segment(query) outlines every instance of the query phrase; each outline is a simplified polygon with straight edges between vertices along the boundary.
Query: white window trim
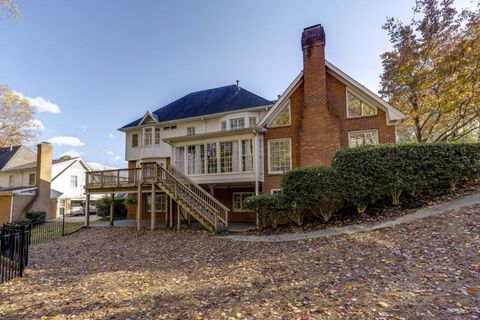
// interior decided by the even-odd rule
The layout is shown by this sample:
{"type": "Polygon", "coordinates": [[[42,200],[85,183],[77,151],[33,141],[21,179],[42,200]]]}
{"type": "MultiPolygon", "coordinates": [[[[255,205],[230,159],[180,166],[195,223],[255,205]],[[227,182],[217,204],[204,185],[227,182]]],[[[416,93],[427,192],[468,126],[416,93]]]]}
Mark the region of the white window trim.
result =
{"type": "Polygon", "coordinates": [[[267,126],[271,128],[276,128],[287,127],[291,125],[292,112],[291,111],[291,104],[290,99],[286,102],[285,106],[281,107],[276,115],[275,114],[272,120],[271,120],[269,125],[267,126]],[[284,108],[288,108],[289,112],[289,120],[288,124],[280,125],[274,125],[273,123],[275,120],[280,114],[284,109],[284,108]]]}
{"type": "Polygon", "coordinates": [[[271,188],[270,193],[273,194],[281,192],[281,189],[280,188],[274,188],[276,189],[272,189],[271,188]]]}
{"type": "Polygon", "coordinates": [[[349,131],[348,134],[348,146],[351,147],[357,147],[355,146],[351,146],[350,144],[351,134],[367,133],[374,132],[375,132],[377,139],[377,145],[380,144],[379,138],[379,134],[378,129],[365,129],[367,130],[349,131]]]}
{"type": "Polygon", "coordinates": [[[155,133],[154,131],[154,127],[144,127],[142,131],[142,143],[143,147],[151,147],[154,143],[154,137],[155,133]],[[151,142],[150,144],[146,144],[145,142],[146,136],[146,130],[147,130],[150,129],[151,131],[151,142]]]}
{"type": "Polygon", "coordinates": [[[378,115],[378,107],[373,105],[370,103],[366,102],[366,100],[361,95],[347,87],[346,92],[345,99],[346,103],[345,107],[347,120],[348,119],[362,118],[369,117],[373,117],[378,115]],[[375,114],[371,115],[350,116],[349,117],[348,106],[348,94],[350,94],[354,96],[361,101],[361,102],[366,104],[375,110],[375,114]]]}
{"type": "Polygon", "coordinates": [[[138,139],[141,139],[141,134],[137,133],[132,133],[131,138],[131,145],[130,143],[131,148],[138,148],[140,143],[139,142],[140,140],[138,139]],[[133,138],[136,134],[137,138],[137,142],[136,146],[133,146],[133,138]]]}
{"type": "Polygon", "coordinates": [[[233,192],[232,195],[232,211],[235,212],[251,212],[251,210],[249,210],[243,209],[243,202],[242,205],[242,209],[239,209],[235,208],[235,195],[241,195],[248,194],[251,196],[255,196],[255,192],[233,192]]]}
{"type": "Polygon", "coordinates": [[[291,171],[292,167],[292,143],[291,138],[280,138],[278,139],[272,139],[268,140],[268,151],[267,149],[268,155],[268,174],[283,174],[287,171],[272,171],[271,168],[271,147],[270,149],[271,142],[286,140],[289,140],[290,142],[290,159],[289,166],[291,171]]]}

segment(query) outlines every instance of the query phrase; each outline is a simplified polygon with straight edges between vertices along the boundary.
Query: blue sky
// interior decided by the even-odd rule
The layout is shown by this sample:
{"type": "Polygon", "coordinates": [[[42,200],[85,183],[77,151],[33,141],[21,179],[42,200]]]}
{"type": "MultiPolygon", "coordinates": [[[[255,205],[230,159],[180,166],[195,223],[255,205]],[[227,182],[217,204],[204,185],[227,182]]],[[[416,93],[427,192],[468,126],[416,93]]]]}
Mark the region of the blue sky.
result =
{"type": "MultiPolygon", "coordinates": [[[[22,21],[0,20],[0,83],[32,99],[39,112],[35,116],[44,126],[39,140],[54,142],[55,157],[72,150],[82,154],[85,159],[117,167],[124,167],[124,135],[116,129],[142,116],[148,110],[154,110],[190,92],[234,83],[238,78],[241,87],[272,100],[285,89],[302,68],[300,39],[303,28],[318,23],[324,24],[327,39],[326,54],[328,60],[375,92],[378,91],[379,77],[382,71],[380,54],[390,48],[386,32],[380,28],[388,15],[409,21],[414,0],[356,0],[328,1],[230,0],[201,1],[77,0],[16,0],[24,16],[22,21]]],[[[470,0],[457,0],[456,5],[460,8],[472,5],[470,0]]]]}

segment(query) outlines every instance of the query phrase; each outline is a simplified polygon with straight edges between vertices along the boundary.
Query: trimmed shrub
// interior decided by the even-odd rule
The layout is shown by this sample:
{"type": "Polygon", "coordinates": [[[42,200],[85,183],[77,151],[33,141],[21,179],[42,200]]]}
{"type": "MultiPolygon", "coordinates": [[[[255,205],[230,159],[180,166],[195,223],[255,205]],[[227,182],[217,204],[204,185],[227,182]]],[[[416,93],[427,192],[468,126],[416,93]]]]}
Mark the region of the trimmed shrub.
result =
{"type": "Polygon", "coordinates": [[[29,219],[17,219],[19,220],[15,220],[8,224],[6,225],[28,225],[32,224],[32,221],[29,219]]]}
{"type": "Polygon", "coordinates": [[[46,222],[46,218],[47,214],[45,211],[31,211],[26,213],[26,219],[30,220],[33,226],[41,225],[42,224],[46,222]]]}
{"type": "Polygon", "coordinates": [[[324,167],[312,167],[308,168],[300,168],[289,171],[283,176],[282,183],[282,192],[285,196],[292,204],[292,212],[290,216],[298,224],[302,224],[304,215],[309,212],[316,216],[320,216],[325,222],[329,220],[334,212],[340,208],[342,203],[341,196],[337,182],[336,172],[330,168],[324,167]]]}
{"type": "Polygon", "coordinates": [[[288,217],[291,210],[291,206],[287,198],[281,193],[274,194],[266,194],[250,197],[245,199],[244,203],[245,209],[255,211],[259,221],[260,227],[265,227],[272,226],[273,228],[277,228],[279,224],[287,220],[288,217]]]}
{"type": "MultiPolygon", "coordinates": [[[[97,215],[101,217],[105,220],[105,219],[109,220],[110,213],[111,197],[106,196],[101,198],[96,201],[97,215]]],[[[114,198],[114,220],[118,220],[125,219],[127,215],[127,209],[124,204],[125,198],[114,198]]]]}

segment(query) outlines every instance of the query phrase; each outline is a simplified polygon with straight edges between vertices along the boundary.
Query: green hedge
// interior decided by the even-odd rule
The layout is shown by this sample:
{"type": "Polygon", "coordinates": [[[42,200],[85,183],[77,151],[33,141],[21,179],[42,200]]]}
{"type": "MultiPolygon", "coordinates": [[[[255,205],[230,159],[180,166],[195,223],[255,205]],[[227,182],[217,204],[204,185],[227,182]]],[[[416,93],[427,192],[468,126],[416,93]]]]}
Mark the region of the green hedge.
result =
{"type": "Polygon", "coordinates": [[[390,198],[393,205],[399,205],[402,194],[409,193],[412,197],[423,191],[449,186],[453,190],[459,181],[478,181],[480,174],[480,144],[464,143],[442,143],[438,144],[413,144],[368,146],[338,150],[330,168],[322,167],[300,168],[289,171],[283,177],[281,188],[282,192],[278,195],[263,195],[247,199],[248,208],[257,212],[261,225],[271,225],[275,227],[283,219],[287,218],[298,224],[302,224],[304,215],[311,214],[322,217],[324,221],[328,221],[333,213],[345,203],[353,204],[359,213],[363,213],[369,205],[381,200],[390,198]]]}
{"type": "Polygon", "coordinates": [[[45,211],[31,211],[26,213],[26,220],[30,220],[33,226],[41,225],[42,224],[46,222],[46,218],[47,214],[45,211]]]}
{"type": "MultiPolygon", "coordinates": [[[[104,219],[108,219],[110,215],[111,196],[106,196],[101,198],[96,201],[97,215],[104,219]]],[[[127,209],[125,205],[125,198],[114,198],[114,220],[126,219],[127,215],[127,209]]]]}

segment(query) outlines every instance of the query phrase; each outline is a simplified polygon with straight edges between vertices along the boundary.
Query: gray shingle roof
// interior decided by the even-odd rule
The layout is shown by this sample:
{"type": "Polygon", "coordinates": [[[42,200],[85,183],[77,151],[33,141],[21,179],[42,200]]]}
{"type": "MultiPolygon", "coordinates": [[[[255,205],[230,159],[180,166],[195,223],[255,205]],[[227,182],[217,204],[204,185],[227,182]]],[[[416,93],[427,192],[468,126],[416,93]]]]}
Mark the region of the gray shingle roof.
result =
{"type": "Polygon", "coordinates": [[[12,147],[8,147],[0,148],[0,170],[4,167],[15,154],[20,148],[20,146],[16,146],[12,147]]]}
{"type": "MultiPolygon", "coordinates": [[[[154,111],[153,114],[157,121],[162,122],[220,113],[245,109],[272,104],[272,102],[259,96],[236,85],[232,85],[195,92],[193,92],[169,104],[154,111]]],[[[127,128],[136,126],[141,122],[142,118],[140,118],[121,128],[127,128]]]]}

